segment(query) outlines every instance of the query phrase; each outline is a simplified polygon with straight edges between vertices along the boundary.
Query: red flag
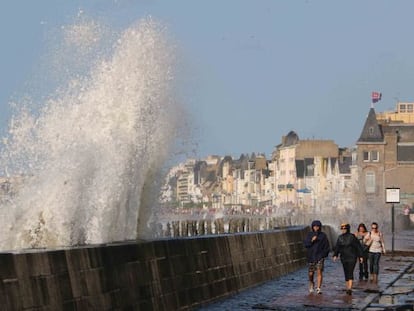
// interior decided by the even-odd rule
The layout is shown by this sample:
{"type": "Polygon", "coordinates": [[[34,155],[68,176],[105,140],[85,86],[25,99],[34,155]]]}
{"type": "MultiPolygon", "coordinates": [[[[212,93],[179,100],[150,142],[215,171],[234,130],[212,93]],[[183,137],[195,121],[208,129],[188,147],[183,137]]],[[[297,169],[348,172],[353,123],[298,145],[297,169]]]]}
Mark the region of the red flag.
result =
{"type": "Polygon", "coordinates": [[[380,99],[381,101],[382,94],[379,92],[372,92],[372,103],[375,103],[379,101],[380,99]]]}

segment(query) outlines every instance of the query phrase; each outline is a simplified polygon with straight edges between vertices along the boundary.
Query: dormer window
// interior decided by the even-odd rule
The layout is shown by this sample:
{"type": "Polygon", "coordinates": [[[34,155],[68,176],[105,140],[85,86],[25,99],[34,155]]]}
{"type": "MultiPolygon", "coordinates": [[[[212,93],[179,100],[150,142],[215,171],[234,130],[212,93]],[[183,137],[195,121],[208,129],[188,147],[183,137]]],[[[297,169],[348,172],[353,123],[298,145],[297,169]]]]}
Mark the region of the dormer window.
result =
{"type": "Polygon", "coordinates": [[[371,137],[374,133],[374,128],[373,127],[369,127],[369,135],[371,135],[371,137]]]}

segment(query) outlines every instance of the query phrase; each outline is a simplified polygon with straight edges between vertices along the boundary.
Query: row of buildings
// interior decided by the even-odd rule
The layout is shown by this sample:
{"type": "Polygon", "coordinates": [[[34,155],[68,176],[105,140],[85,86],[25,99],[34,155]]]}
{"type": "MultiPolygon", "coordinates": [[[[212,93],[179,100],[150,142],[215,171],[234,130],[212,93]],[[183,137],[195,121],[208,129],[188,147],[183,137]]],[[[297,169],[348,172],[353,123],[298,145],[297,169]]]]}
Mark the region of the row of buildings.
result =
{"type": "Polygon", "coordinates": [[[282,137],[280,144],[275,147],[269,160],[262,154],[241,155],[238,159],[227,156],[211,156],[201,160],[189,159],[171,170],[161,196],[161,201],[167,205],[182,209],[186,207],[194,209],[224,209],[234,213],[246,209],[256,213],[268,213],[270,209],[286,207],[319,212],[332,213],[336,211],[357,213],[363,219],[374,210],[378,217],[387,216],[390,204],[386,202],[385,188],[399,188],[400,200],[398,207],[413,207],[414,200],[414,103],[397,103],[395,111],[376,113],[372,106],[369,111],[356,145],[350,148],[341,148],[332,140],[303,140],[293,131],[282,137]]]}

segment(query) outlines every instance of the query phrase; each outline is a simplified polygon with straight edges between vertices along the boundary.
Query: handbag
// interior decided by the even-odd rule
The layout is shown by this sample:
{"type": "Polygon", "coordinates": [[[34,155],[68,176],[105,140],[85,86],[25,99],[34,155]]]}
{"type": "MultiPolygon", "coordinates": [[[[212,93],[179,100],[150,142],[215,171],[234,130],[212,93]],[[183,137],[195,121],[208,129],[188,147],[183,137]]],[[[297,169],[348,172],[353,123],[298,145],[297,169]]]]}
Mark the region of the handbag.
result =
{"type": "MultiPolygon", "coordinates": [[[[369,249],[372,243],[372,241],[371,239],[369,244],[364,243],[362,246],[363,252],[369,252],[369,249]]],[[[369,236],[371,235],[370,231],[369,234],[368,232],[369,236]]]]}

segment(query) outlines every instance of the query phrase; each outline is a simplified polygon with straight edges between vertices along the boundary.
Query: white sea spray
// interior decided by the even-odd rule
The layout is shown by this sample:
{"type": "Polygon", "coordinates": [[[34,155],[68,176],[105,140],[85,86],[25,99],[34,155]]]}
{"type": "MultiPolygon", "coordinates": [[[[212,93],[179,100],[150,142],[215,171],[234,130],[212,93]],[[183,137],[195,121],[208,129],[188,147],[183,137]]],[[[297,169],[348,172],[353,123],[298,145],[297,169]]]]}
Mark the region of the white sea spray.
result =
{"type": "MultiPolygon", "coordinates": [[[[79,68],[42,103],[37,111],[32,111],[31,106],[39,107],[28,99],[15,104],[18,108],[10,123],[9,135],[3,140],[5,144],[0,158],[2,167],[9,177],[20,177],[21,182],[16,193],[0,205],[0,213],[3,225],[0,229],[0,250],[39,247],[53,247],[136,239],[138,219],[153,197],[151,186],[175,139],[174,135],[177,127],[177,104],[174,99],[172,87],[174,79],[174,50],[162,25],[149,17],[128,28],[118,37],[109,53],[96,54],[94,59],[89,53],[102,38],[99,26],[96,21],[63,27],[63,38],[71,50],[76,49],[86,57],[78,60],[83,66],[88,53],[90,60],[88,71],[81,74],[79,68]]],[[[57,54],[66,53],[67,48],[63,47],[57,54]]],[[[62,72],[71,70],[65,67],[62,72]]]]}

